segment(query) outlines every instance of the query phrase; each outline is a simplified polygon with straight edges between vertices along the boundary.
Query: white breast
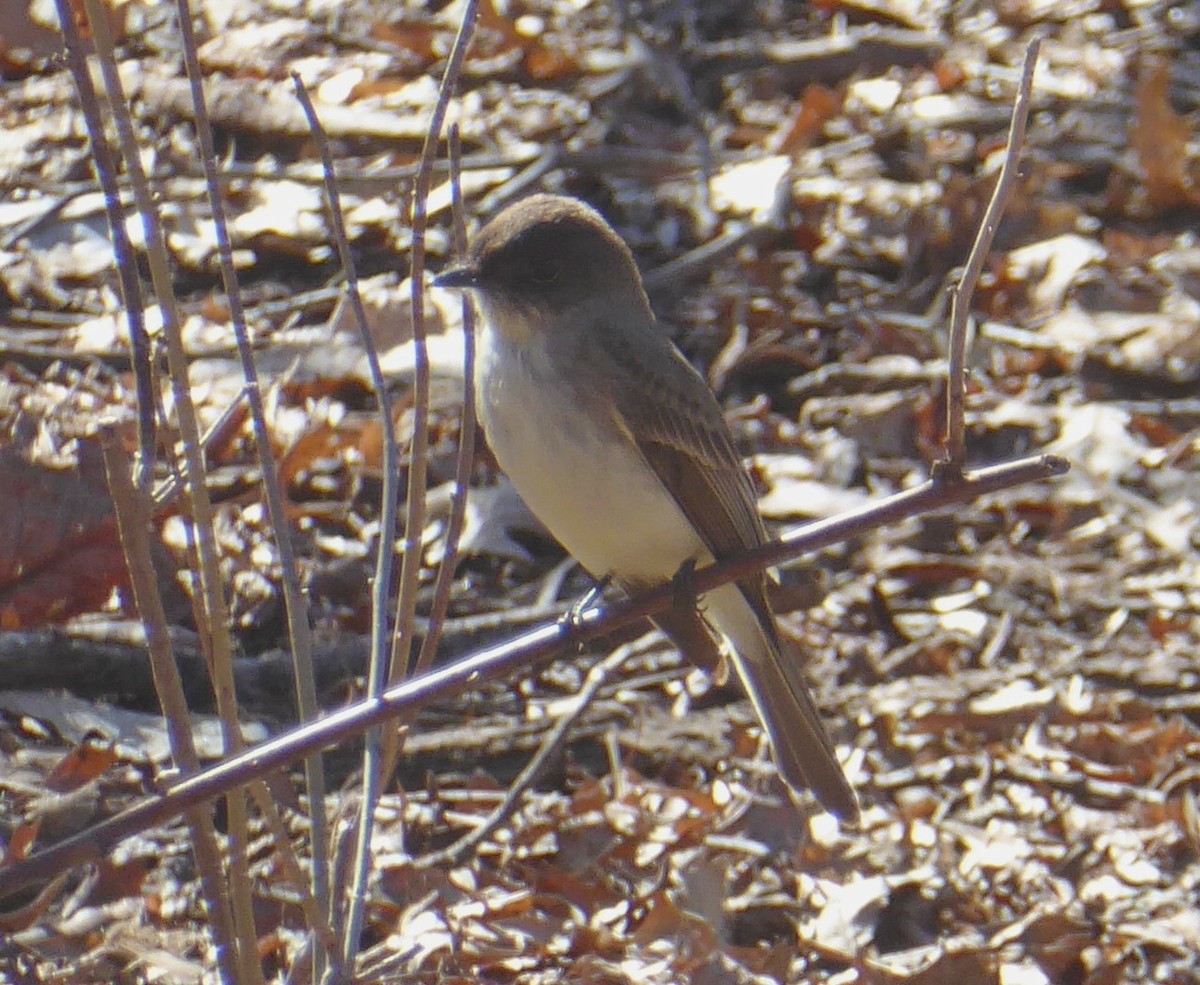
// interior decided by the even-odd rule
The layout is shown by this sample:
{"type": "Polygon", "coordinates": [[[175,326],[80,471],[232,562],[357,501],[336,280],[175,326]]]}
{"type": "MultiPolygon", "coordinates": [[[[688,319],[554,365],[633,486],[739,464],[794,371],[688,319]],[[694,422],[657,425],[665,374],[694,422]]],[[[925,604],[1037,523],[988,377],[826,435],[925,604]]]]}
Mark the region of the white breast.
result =
{"type": "Polygon", "coordinates": [[[669,579],[686,560],[707,561],[707,552],[679,507],[626,436],[575,397],[571,387],[561,386],[560,372],[547,356],[544,337],[538,335],[518,345],[485,328],[481,333],[476,376],[479,418],[498,461],[528,506],[563,545],[596,578],[610,573],[625,581],[643,582],[669,579]]]}

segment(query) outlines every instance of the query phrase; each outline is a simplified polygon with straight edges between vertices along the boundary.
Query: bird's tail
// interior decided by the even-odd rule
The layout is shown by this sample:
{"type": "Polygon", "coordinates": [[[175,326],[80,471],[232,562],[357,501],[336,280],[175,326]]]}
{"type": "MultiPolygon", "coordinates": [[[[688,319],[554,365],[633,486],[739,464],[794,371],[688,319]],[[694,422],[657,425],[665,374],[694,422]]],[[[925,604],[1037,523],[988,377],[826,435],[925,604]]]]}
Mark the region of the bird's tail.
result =
{"type": "Polygon", "coordinates": [[[799,664],[783,656],[772,617],[762,589],[750,583],[725,585],[705,595],[703,602],[706,616],[731,642],[733,665],[770,739],[777,768],[791,789],[810,788],[824,808],[848,821],[859,817],[858,801],[841,768],[832,743],[824,727],[799,664]]]}

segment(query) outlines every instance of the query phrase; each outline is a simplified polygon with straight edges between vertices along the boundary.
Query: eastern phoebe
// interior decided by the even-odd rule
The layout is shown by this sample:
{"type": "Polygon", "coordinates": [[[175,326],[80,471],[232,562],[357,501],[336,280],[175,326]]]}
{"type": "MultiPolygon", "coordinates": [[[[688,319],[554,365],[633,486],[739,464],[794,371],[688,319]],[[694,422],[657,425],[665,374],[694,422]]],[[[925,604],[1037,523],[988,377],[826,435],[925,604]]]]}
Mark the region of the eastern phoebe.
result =
{"type": "MultiPolygon", "coordinates": [[[[532,511],[593,577],[610,575],[630,593],[670,580],[686,564],[704,565],[766,541],[753,487],[734,446],[720,407],[709,388],[656,323],[630,249],[596,211],[572,198],[539,194],[507,207],[480,230],[465,262],[436,278],[437,286],[471,290],[481,313],[475,382],[479,417],[497,460],[532,511]]],[[[797,662],[783,654],[761,575],[713,590],[699,600],[703,615],[678,607],[655,617],[656,625],[698,664],[712,670],[722,667],[709,623],[727,639],[729,657],[770,738],[779,772],[793,791],[810,787],[825,808],[847,819],[858,816],[857,800],[843,773],[797,662]]]]}

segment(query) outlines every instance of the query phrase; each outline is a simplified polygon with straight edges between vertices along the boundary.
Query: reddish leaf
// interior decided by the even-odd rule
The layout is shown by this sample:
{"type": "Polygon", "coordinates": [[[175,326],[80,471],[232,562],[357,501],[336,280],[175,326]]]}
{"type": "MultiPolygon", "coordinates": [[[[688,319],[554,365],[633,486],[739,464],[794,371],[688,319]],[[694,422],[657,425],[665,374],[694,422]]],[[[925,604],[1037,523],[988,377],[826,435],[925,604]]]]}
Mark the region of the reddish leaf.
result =
{"type": "Polygon", "coordinates": [[[76,789],[93,780],[105,772],[118,759],[113,745],[94,736],[90,736],[68,752],[55,766],[46,778],[46,785],[50,790],[61,793],[76,789]]]}
{"type": "Polygon", "coordinates": [[[28,462],[17,448],[0,448],[0,499],[6,506],[0,518],[0,627],[11,630],[64,620],[81,612],[94,611],[107,601],[115,587],[127,585],[125,564],[118,540],[98,448],[93,442],[80,442],[79,467],[59,469],[28,462]]]}
{"type": "Polygon", "coordinates": [[[1190,125],[1171,108],[1168,100],[1169,64],[1165,59],[1145,59],[1141,67],[1136,93],[1137,113],[1131,136],[1131,141],[1143,170],[1148,203],[1155,208],[1167,208],[1183,204],[1200,205],[1200,194],[1188,169],[1188,144],[1191,134],[1190,125]]]}
{"type": "Polygon", "coordinates": [[[826,123],[840,112],[842,103],[840,95],[824,86],[813,84],[805,89],[799,103],[794,109],[779,148],[782,153],[796,153],[810,146],[821,133],[826,123]]]}

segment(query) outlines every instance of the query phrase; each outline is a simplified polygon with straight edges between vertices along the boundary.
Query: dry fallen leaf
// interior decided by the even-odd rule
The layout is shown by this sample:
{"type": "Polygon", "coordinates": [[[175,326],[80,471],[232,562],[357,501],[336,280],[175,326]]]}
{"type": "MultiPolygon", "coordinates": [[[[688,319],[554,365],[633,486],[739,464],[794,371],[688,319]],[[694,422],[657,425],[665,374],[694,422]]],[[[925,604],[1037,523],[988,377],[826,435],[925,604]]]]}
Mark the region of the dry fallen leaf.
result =
{"type": "Polygon", "coordinates": [[[1167,209],[1175,206],[1200,204],[1200,193],[1192,173],[1192,162],[1189,157],[1189,142],[1192,137],[1191,126],[1171,108],[1168,96],[1171,62],[1162,57],[1146,57],[1141,62],[1136,91],[1137,111],[1130,138],[1142,167],[1148,204],[1155,209],[1167,209]]]}

